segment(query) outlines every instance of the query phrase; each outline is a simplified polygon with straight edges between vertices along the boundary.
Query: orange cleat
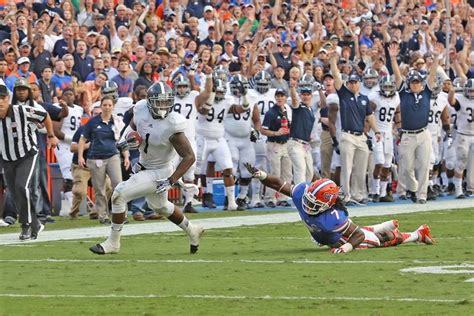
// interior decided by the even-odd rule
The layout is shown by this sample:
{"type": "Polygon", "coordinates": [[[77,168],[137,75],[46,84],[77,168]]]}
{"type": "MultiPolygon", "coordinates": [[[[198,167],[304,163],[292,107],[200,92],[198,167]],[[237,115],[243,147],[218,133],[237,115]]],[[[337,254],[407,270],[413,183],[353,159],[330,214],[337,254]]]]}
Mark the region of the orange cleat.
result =
{"type": "Polygon", "coordinates": [[[431,232],[429,226],[425,224],[422,224],[417,230],[417,231],[419,234],[419,241],[426,244],[431,245],[435,243],[435,241],[433,237],[431,236],[431,232]]]}

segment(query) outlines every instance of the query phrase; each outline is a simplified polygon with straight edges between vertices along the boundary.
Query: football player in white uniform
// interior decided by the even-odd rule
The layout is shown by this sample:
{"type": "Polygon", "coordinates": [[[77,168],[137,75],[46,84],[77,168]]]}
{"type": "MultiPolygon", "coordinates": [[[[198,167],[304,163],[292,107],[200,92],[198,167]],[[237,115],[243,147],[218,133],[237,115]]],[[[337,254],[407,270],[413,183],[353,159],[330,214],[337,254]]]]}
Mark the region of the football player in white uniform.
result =
{"type": "MultiPolygon", "coordinates": [[[[229,146],[230,151],[233,163],[234,172],[239,174],[239,179],[240,191],[237,200],[238,210],[244,210],[248,208],[247,197],[248,191],[248,187],[252,179],[251,175],[244,166],[245,163],[255,164],[255,150],[250,141],[255,143],[259,138],[261,126],[259,111],[255,103],[249,102],[250,106],[248,110],[241,114],[232,112],[226,116],[224,121],[225,133],[225,138],[229,146]],[[254,127],[252,129],[252,122],[254,127]]],[[[242,104],[242,97],[240,89],[240,82],[246,82],[244,76],[234,76],[230,83],[231,93],[234,98],[234,104],[242,104]]]]}
{"type": "MultiPolygon", "coordinates": [[[[443,137],[445,140],[443,144],[443,163],[441,166],[441,173],[442,187],[434,185],[434,187],[438,193],[445,192],[449,194],[454,194],[454,186],[453,181],[456,158],[455,146],[447,143],[452,140],[443,137]]],[[[449,78],[443,81],[442,90],[447,94],[452,88],[455,93],[463,93],[463,88],[459,81],[457,80],[451,81],[449,78]],[[458,86],[453,85],[455,81],[459,82],[458,86]]],[[[448,106],[449,115],[450,119],[450,129],[453,143],[455,142],[457,126],[456,128],[457,114],[456,109],[452,106],[448,106]]]]}
{"type": "Polygon", "coordinates": [[[474,192],[474,104],[474,79],[471,78],[467,80],[464,86],[463,94],[456,94],[456,101],[454,107],[457,112],[457,118],[456,122],[457,128],[456,140],[454,145],[456,150],[456,159],[455,172],[453,181],[455,188],[455,196],[459,199],[465,197],[462,188],[462,178],[465,169],[466,172],[467,191],[474,192]]]}
{"type": "MultiPolygon", "coordinates": [[[[255,88],[254,90],[249,90],[248,99],[251,104],[255,104],[260,116],[260,123],[262,123],[266,112],[275,105],[275,93],[276,89],[270,88],[271,84],[271,76],[265,71],[260,71],[254,76],[255,88]]],[[[259,169],[269,170],[269,162],[266,153],[266,146],[267,136],[261,135],[254,144],[255,153],[256,159],[255,164],[259,169]]],[[[260,182],[255,179],[252,179],[252,197],[250,207],[257,208],[264,207],[264,205],[261,201],[260,196],[262,190],[260,182]]],[[[272,198],[266,193],[266,201],[271,207],[272,198]]]]}
{"type": "MultiPolygon", "coordinates": [[[[228,210],[237,210],[237,205],[235,199],[235,189],[232,169],[233,165],[229,148],[224,136],[225,132],[224,127],[224,119],[228,113],[242,114],[251,108],[247,98],[247,89],[241,81],[238,86],[242,96],[240,105],[234,105],[233,99],[225,96],[226,87],[224,82],[218,79],[213,86],[213,92],[208,100],[202,104],[196,104],[199,110],[197,126],[196,130],[197,136],[197,167],[201,174],[206,174],[207,160],[210,154],[214,157],[218,165],[222,168],[223,172],[224,184],[228,201],[228,210]]],[[[211,194],[212,186],[208,185],[206,187],[207,192],[203,199],[207,199],[212,198],[211,194]]]]}
{"type": "MultiPolygon", "coordinates": [[[[377,126],[382,135],[382,141],[372,143],[373,149],[372,158],[375,165],[373,172],[373,178],[371,187],[369,191],[374,201],[389,202],[393,202],[393,198],[387,195],[387,187],[391,169],[394,153],[392,132],[396,109],[400,102],[400,99],[397,91],[395,82],[391,76],[385,76],[381,78],[379,85],[380,91],[372,91],[368,96],[370,104],[374,112],[377,126]]],[[[373,131],[369,135],[373,137],[373,131]]]]}
{"type": "Polygon", "coordinates": [[[360,88],[360,94],[366,95],[367,96],[373,92],[375,91],[379,91],[378,83],[380,78],[378,73],[375,69],[368,67],[370,68],[365,69],[365,70],[362,77],[362,81],[363,83],[360,88]]]}
{"type": "MultiPolygon", "coordinates": [[[[104,82],[101,88],[101,97],[109,95],[113,97],[115,101],[113,114],[120,116],[122,118],[125,112],[131,108],[133,104],[133,99],[129,97],[118,97],[118,86],[113,80],[108,80],[104,82]]],[[[100,101],[98,101],[93,104],[91,108],[95,108],[96,106],[100,106],[100,101]]]]}
{"type": "MultiPolygon", "coordinates": [[[[181,115],[187,120],[185,134],[189,141],[193,149],[193,152],[196,153],[196,130],[195,123],[198,118],[198,109],[196,104],[203,104],[209,98],[212,88],[212,77],[211,73],[212,69],[208,66],[204,66],[203,71],[207,74],[206,79],[206,83],[204,91],[200,92],[195,90],[191,90],[191,86],[196,86],[192,83],[194,80],[194,75],[190,70],[189,78],[181,74],[178,74],[173,81],[174,101],[173,112],[179,113],[181,115]]],[[[198,193],[197,187],[193,186],[183,186],[182,191],[184,198],[184,207],[183,211],[186,213],[198,213],[191,204],[194,194],[198,193]]],[[[195,164],[193,164],[186,172],[183,178],[184,183],[192,184],[195,179],[195,164]]],[[[178,157],[176,164],[179,162],[180,158],[178,157]]]]}
{"type": "Polygon", "coordinates": [[[204,230],[201,226],[192,224],[175,205],[168,201],[168,190],[179,180],[195,161],[195,157],[190,144],[184,133],[186,128],[186,120],[180,115],[171,111],[174,99],[172,89],[162,81],[152,85],[148,90],[146,100],[139,101],[134,108],[134,116],[128,129],[136,130],[143,140],[139,146],[140,154],[140,161],[135,165],[134,174],[126,181],[122,182],[115,188],[112,198],[112,223],[109,237],[105,241],[89,248],[93,253],[100,254],[118,253],[120,249],[120,236],[127,209],[127,202],[145,195],[149,207],[166,217],[186,232],[190,241],[190,253],[197,252],[200,238],[204,230]],[[182,158],[180,164],[174,170],[173,161],[177,152],[182,158]]]}
{"type": "Polygon", "coordinates": [[[83,113],[83,108],[74,104],[75,95],[73,89],[67,88],[62,93],[61,102],[66,103],[69,109],[68,116],[64,118],[59,122],[53,122],[54,130],[56,137],[61,141],[55,149],[55,155],[60,167],[60,168],[64,182],[64,198],[63,196],[64,204],[62,205],[61,216],[68,216],[73,202],[73,196],[72,192],[73,182],[73,178],[71,168],[73,154],[70,149],[72,138],[80,126],[83,113]]]}
{"type": "MultiPolygon", "coordinates": [[[[441,127],[442,126],[449,143],[448,148],[452,146],[452,140],[449,121],[448,98],[448,94],[442,91],[441,90],[441,84],[437,81],[435,86],[432,90],[430,109],[427,128],[431,134],[432,144],[430,158],[430,178],[428,187],[427,200],[436,200],[437,195],[433,187],[438,179],[438,166],[441,161],[442,148],[441,127]]],[[[451,89],[451,98],[454,98],[454,90],[451,89]]]]}

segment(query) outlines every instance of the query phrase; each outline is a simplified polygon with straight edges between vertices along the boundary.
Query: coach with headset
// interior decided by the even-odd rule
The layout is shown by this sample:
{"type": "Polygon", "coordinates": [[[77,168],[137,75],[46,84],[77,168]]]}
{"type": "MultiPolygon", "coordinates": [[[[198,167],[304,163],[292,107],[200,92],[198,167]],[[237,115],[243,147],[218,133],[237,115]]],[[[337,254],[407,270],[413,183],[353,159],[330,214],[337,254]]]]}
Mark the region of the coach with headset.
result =
{"type": "Polygon", "coordinates": [[[438,58],[442,49],[442,44],[437,44],[433,50],[434,60],[429,70],[427,81],[427,86],[423,85],[424,79],[418,71],[413,71],[407,76],[406,85],[402,85],[402,78],[400,69],[397,62],[397,57],[400,50],[398,43],[391,43],[388,49],[395,78],[396,84],[399,90],[400,100],[400,104],[396,112],[395,123],[401,124],[400,134],[401,134],[399,153],[400,168],[399,193],[401,197],[406,193],[402,191],[406,189],[409,194],[412,201],[422,204],[426,203],[429,177],[429,166],[431,146],[431,136],[427,128],[430,109],[430,101],[432,92],[430,88],[435,86],[436,75],[438,64],[438,58]]]}
{"type": "MultiPolygon", "coordinates": [[[[29,105],[9,104],[9,93],[8,89],[3,82],[0,82],[0,130],[2,134],[0,138],[0,165],[4,171],[4,179],[8,189],[11,193],[13,197],[17,208],[19,212],[20,222],[22,226],[22,231],[20,235],[19,240],[36,239],[38,234],[42,227],[37,217],[35,203],[30,191],[38,189],[33,187],[33,173],[36,172],[35,167],[38,162],[38,149],[37,138],[33,127],[34,125],[43,124],[47,130],[48,146],[57,146],[58,140],[54,135],[51,119],[45,110],[33,107],[33,104],[29,105]]],[[[21,91],[17,93],[31,93],[27,87],[27,82],[23,84],[24,78],[19,78],[15,85],[15,91],[21,91]]]]}

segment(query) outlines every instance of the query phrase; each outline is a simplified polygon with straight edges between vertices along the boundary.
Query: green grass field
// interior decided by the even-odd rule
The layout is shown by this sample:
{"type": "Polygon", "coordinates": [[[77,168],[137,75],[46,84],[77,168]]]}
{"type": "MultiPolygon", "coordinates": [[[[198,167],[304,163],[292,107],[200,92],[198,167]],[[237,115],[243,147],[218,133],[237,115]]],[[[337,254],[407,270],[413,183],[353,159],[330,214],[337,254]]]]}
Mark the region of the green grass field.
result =
{"type": "MultiPolygon", "coordinates": [[[[197,255],[190,255],[188,241],[183,232],[122,237],[121,254],[106,256],[97,256],[90,253],[88,247],[104,239],[33,243],[21,245],[0,246],[0,315],[264,315],[474,315],[474,282],[464,282],[474,277],[473,240],[473,209],[396,215],[402,231],[413,231],[422,223],[429,224],[437,241],[437,245],[410,244],[391,248],[363,250],[341,255],[331,255],[326,248],[318,248],[310,240],[306,230],[301,223],[295,223],[206,230],[197,255]],[[464,273],[448,274],[416,274],[399,270],[414,267],[461,265],[466,264],[464,273]]],[[[382,222],[390,217],[355,217],[356,222],[363,225],[382,222]]],[[[63,221],[49,227],[88,226],[89,222],[83,220],[73,224],[63,221]]],[[[11,234],[19,227],[7,229],[11,234]]]]}

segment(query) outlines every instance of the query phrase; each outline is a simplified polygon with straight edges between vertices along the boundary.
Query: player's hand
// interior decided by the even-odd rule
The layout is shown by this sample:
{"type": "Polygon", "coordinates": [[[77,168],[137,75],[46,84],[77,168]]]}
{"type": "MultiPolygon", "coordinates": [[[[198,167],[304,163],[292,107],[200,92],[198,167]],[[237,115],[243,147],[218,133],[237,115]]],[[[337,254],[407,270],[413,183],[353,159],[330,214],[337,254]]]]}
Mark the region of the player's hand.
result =
{"type": "Polygon", "coordinates": [[[256,178],[262,181],[263,179],[264,181],[267,177],[267,175],[264,171],[260,170],[251,164],[249,163],[244,163],[244,165],[250,173],[254,179],[255,178],[256,178]]]}
{"type": "Polygon", "coordinates": [[[343,249],[341,248],[331,248],[330,252],[333,254],[336,254],[345,253],[343,249]]]}
{"type": "Polygon", "coordinates": [[[254,129],[252,129],[250,133],[250,141],[255,143],[258,139],[259,139],[260,135],[259,131],[258,131],[254,129]]]}
{"type": "Polygon", "coordinates": [[[157,184],[155,193],[156,192],[158,194],[168,191],[170,189],[171,189],[172,184],[169,178],[165,179],[156,180],[157,184]]]}

